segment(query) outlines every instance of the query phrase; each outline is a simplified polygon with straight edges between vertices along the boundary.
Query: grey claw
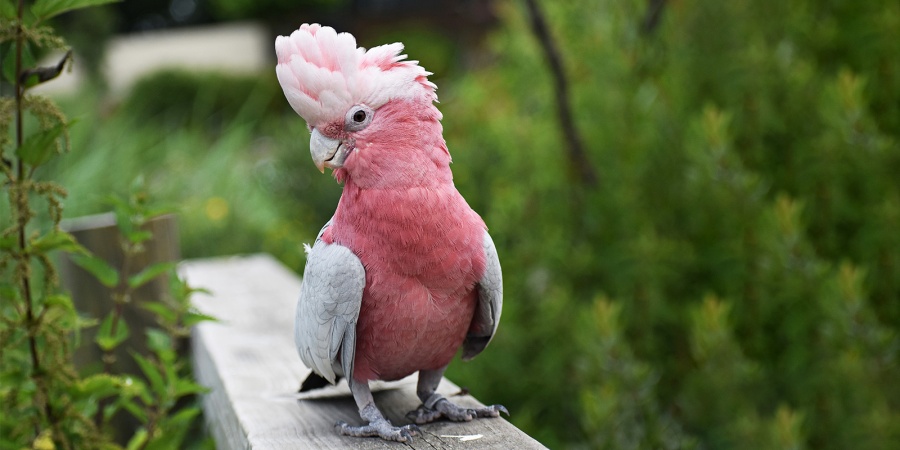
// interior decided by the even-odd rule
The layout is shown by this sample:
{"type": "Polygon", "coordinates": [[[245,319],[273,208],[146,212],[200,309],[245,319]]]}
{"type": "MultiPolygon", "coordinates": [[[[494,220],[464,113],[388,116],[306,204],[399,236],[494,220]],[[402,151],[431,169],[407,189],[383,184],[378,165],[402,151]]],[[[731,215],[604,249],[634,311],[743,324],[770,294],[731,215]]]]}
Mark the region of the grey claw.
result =
{"type": "Polygon", "coordinates": [[[508,410],[505,406],[501,405],[495,405],[498,411],[503,413],[507,416],[510,416],[510,414],[508,410]]]}

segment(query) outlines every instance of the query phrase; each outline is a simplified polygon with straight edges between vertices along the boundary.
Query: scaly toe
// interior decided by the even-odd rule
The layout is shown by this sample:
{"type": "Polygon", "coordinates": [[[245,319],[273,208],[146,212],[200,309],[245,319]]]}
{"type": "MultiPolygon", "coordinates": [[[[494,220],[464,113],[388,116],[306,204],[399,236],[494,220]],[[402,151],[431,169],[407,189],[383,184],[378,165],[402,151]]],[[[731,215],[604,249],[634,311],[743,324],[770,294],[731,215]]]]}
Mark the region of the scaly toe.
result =
{"type": "Polygon", "coordinates": [[[335,425],[336,430],[342,435],[356,437],[372,437],[377,436],[385,440],[400,442],[411,442],[414,436],[418,434],[419,429],[416,425],[412,424],[400,427],[394,427],[391,423],[386,420],[379,420],[363,426],[351,426],[345,422],[337,422],[335,425]]]}
{"type": "Polygon", "coordinates": [[[417,424],[426,424],[434,421],[442,417],[442,412],[426,408],[423,404],[416,409],[406,414],[406,417],[417,424]]]}
{"type": "Polygon", "coordinates": [[[460,422],[473,420],[478,415],[475,409],[463,408],[452,403],[445,399],[443,399],[434,404],[435,407],[443,416],[452,421],[460,422]]]}

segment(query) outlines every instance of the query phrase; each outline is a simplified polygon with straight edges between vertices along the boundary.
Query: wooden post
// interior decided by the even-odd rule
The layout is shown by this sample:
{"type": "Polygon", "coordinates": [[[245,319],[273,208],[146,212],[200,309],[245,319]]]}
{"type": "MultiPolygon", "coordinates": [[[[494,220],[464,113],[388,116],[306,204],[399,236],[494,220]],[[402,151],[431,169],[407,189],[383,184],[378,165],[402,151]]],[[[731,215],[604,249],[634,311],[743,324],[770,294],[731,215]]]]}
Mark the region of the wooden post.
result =
{"type": "MultiPolygon", "coordinates": [[[[326,449],[347,448],[370,449],[395,449],[403,446],[375,438],[351,438],[338,435],[332,426],[339,419],[355,425],[362,423],[345,381],[336,386],[301,394],[297,392],[301,382],[310,372],[299,359],[293,341],[293,326],[296,302],[301,282],[297,276],[268,255],[251,256],[189,261],[181,265],[180,272],[192,286],[207,288],[213,294],[196,296],[193,301],[202,312],[217,317],[221,322],[203,322],[193,329],[192,338],[195,378],[211,390],[203,399],[204,417],[219,449],[326,449]]],[[[539,449],[546,448],[502,418],[477,420],[466,423],[437,422],[423,426],[410,447],[425,449],[539,449]]],[[[375,400],[381,410],[396,425],[409,423],[404,414],[420,405],[415,393],[415,375],[398,382],[376,384],[375,400]]],[[[478,400],[462,393],[458,386],[444,378],[438,391],[462,406],[483,406],[478,400]]]]}
{"type": "MultiPolygon", "coordinates": [[[[140,302],[158,300],[168,293],[168,279],[163,276],[136,290],[132,296],[132,303],[125,308],[123,317],[130,331],[129,339],[115,350],[116,362],[113,368],[116,373],[141,373],[128,351],[133,350],[142,354],[148,354],[143,330],[149,326],[156,326],[151,313],[137,306],[140,302]]],[[[123,265],[122,238],[117,228],[114,214],[108,213],[67,220],[62,223],[63,229],[72,234],[80,244],[121,272],[123,265]]],[[[68,256],[63,255],[60,260],[59,268],[62,285],[71,295],[77,310],[86,316],[101,320],[111,311],[113,304],[111,290],[105,287],[89,273],[72,262],[68,256]]],[[[144,268],[158,262],[179,261],[180,253],[176,219],[174,215],[165,215],[150,220],[144,228],[153,234],[152,238],[144,243],[145,252],[136,256],[130,263],[132,274],[137,273],[144,268]]],[[[102,352],[93,342],[96,331],[96,327],[82,331],[81,344],[75,351],[75,364],[82,368],[101,362],[102,352]]]]}

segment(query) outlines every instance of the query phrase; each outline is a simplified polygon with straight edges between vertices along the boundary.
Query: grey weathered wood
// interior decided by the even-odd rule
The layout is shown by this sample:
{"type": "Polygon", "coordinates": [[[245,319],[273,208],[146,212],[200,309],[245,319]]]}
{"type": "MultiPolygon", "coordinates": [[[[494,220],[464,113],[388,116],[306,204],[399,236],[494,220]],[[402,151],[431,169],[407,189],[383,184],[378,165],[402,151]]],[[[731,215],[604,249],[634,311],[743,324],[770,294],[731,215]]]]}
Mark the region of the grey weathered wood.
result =
{"type": "MultiPolygon", "coordinates": [[[[182,264],[181,271],[191,285],[209,289],[213,294],[196,296],[194,301],[200,310],[218,317],[221,323],[201,323],[193,329],[192,340],[195,375],[200,383],[212,389],[203,399],[205,418],[219,449],[269,449],[396,448],[400,445],[376,439],[347,438],[336,434],[332,426],[339,419],[355,425],[361,422],[346,383],[311,393],[297,394],[301,380],[310,372],[299,360],[293,341],[293,321],[296,299],[300,289],[300,279],[267,254],[251,256],[189,261],[182,264]]],[[[416,437],[411,447],[432,449],[545,448],[504,419],[481,419],[466,423],[440,422],[422,426],[422,434],[416,437]]],[[[377,404],[394,424],[406,424],[405,413],[417,407],[419,402],[415,394],[415,376],[397,382],[379,384],[375,396],[377,404]]],[[[445,379],[438,390],[446,397],[460,393],[459,387],[445,379]]],[[[452,397],[458,404],[475,406],[482,404],[467,394],[452,397]]]]}

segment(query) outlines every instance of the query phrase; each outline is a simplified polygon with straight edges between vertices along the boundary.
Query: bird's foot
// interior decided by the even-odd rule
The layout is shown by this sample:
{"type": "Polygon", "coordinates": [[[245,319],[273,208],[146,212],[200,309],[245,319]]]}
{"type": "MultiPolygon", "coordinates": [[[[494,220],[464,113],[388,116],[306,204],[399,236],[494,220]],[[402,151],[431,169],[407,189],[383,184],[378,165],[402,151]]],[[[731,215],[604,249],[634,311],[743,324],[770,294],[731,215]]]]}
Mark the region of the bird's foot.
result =
{"type": "Polygon", "coordinates": [[[418,424],[426,424],[442,418],[457,422],[470,421],[476,418],[482,418],[499,417],[501,412],[509,416],[508,409],[501,405],[494,405],[478,408],[463,408],[452,403],[438,394],[434,394],[426,402],[407,414],[407,418],[418,424]]]}
{"type": "Polygon", "coordinates": [[[377,419],[364,426],[351,426],[345,422],[339,422],[335,424],[335,429],[341,434],[346,436],[361,437],[379,437],[385,440],[400,442],[411,442],[414,436],[418,434],[419,430],[417,426],[413,424],[397,427],[393,426],[387,419],[377,419]]]}

